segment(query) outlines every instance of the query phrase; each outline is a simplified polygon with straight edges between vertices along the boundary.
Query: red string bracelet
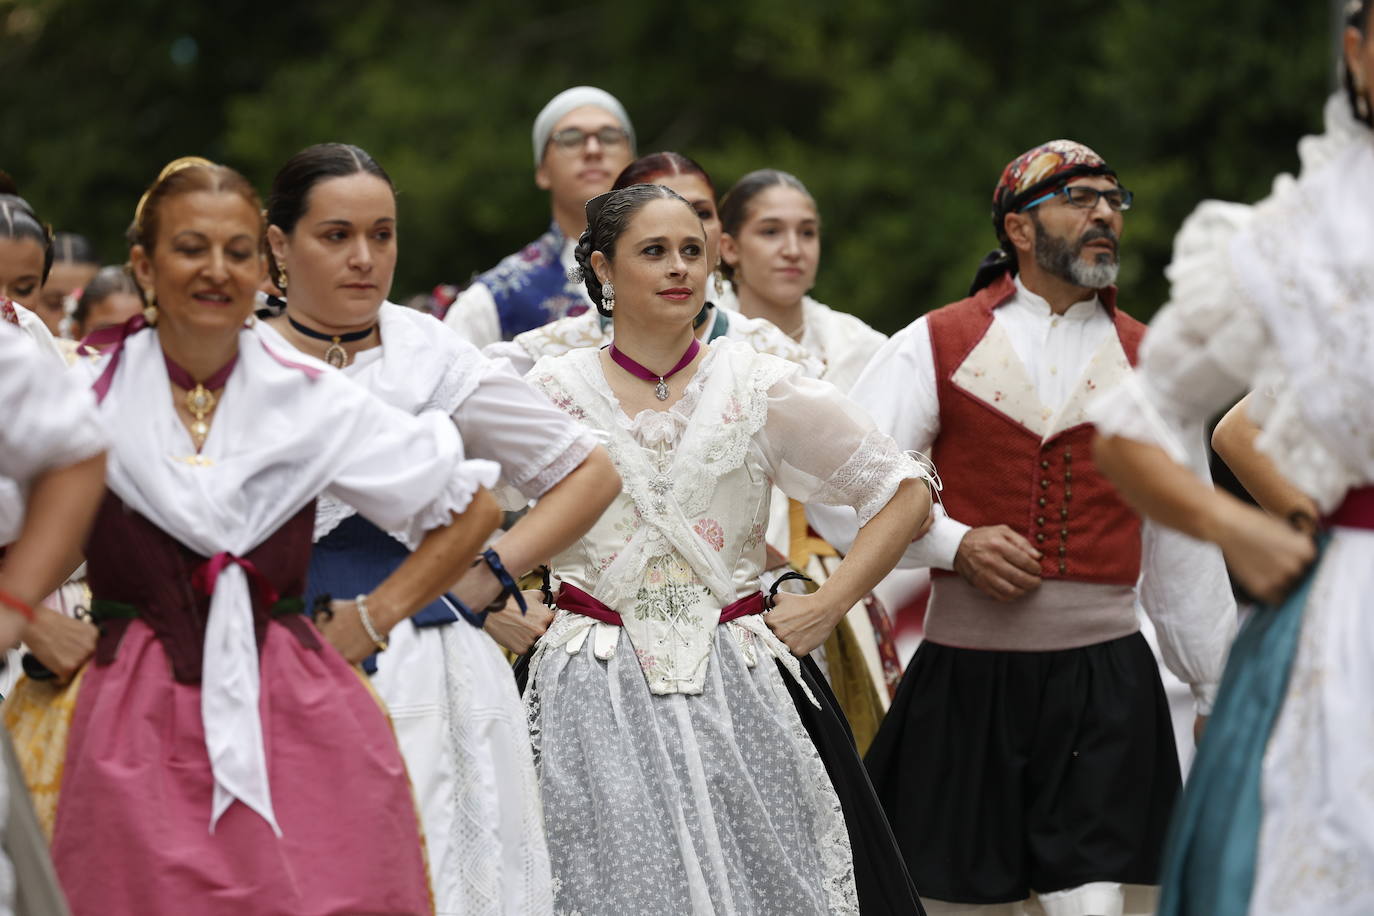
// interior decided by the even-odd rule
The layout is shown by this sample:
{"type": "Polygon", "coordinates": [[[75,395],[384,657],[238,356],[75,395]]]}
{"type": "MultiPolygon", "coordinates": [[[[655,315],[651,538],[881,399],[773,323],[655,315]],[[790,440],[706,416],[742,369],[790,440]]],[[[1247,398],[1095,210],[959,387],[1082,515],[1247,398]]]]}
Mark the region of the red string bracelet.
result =
{"type": "Polygon", "coordinates": [[[3,605],[19,613],[30,622],[34,622],[35,618],[35,613],[32,607],[17,598],[0,589],[0,605],[3,605]]]}

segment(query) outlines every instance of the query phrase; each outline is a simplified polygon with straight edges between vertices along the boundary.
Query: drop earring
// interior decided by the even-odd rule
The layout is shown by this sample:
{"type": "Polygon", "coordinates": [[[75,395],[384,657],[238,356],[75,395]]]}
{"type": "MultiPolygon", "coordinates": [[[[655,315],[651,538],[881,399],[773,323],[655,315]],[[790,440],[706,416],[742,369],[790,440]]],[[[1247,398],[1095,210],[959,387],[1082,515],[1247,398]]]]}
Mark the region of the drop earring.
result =
{"type": "Polygon", "coordinates": [[[614,310],[615,292],[613,284],[608,281],[602,284],[601,292],[604,309],[609,312],[614,310]]]}

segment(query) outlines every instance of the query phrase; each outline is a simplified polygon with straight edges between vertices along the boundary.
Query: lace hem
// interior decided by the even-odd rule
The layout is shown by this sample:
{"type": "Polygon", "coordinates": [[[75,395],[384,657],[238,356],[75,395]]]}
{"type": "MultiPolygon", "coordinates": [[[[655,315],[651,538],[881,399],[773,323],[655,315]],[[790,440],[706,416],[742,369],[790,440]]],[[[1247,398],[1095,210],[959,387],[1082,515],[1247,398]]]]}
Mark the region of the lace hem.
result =
{"type": "Polygon", "coordinates": [[[500,476],[500,466],[492,461],[474,459],[462,461],[450,477],[441,494],[418,512],[410,521],[404,532],[389,531],[392,535],[412,549],[417,545],[429,531],[449,525],[453,515],[464,512],[479,489],[493,487],[500,476]]]}
{"type": "Polygon", "coordinates": [[[587,429],[572,426],[547,449],[541,458],[548,458],[539,471],[521,482],[512,482],[513,486],[527,499],[538,499],[584,462],[597,446],[596,438],[587,429]]]}

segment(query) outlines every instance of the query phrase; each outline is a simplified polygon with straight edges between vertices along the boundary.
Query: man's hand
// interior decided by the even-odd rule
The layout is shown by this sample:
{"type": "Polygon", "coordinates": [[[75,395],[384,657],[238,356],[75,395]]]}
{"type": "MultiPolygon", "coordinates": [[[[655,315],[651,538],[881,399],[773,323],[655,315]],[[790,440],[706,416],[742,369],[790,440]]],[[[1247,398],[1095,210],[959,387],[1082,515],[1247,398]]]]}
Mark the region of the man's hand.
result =
{"type": "Polygon", "coordinates": [[[967,581],[982,592],[999,601],[1010,601],[1020,597],[1040,585],[1040,553],[1022,536],[1004,524],[974,528],[967,532],[958,547],[954,561],[954,570],[967,581]]]}
{"type": "Polygon", "coordinates": [[[554,610],[543,603],[542,594],[536,590],[527,590],[522,593],[526,600],[527,611],[523,616],[513,598],[508,599],[506,606],[499,612],[489,614],[486,618],[484,629],[502,647],[514,653],[523,655],[529,652],[535,643],[545,632],[555,616],[554,610]]]}

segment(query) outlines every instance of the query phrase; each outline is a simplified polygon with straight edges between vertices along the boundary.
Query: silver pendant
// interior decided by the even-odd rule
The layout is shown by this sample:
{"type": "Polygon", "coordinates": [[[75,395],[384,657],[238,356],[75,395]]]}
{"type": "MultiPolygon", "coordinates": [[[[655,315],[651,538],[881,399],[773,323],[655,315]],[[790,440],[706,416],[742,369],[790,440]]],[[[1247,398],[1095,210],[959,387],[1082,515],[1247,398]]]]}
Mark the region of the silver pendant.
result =
{"type": "Polygon", "coordinates": [[[665,401],[669,398],[669,389],[664,379],[660,378],[657,383],[655,390],[655,394],[658,400],[665,401]]]}
{"type": "Polygon", "coordinates": [[[340,344],[337,337],[326,350],[324,354],[325,361],[330,365],[336,368],[343,368],[347,360],[347,354],[340,344]]]}

